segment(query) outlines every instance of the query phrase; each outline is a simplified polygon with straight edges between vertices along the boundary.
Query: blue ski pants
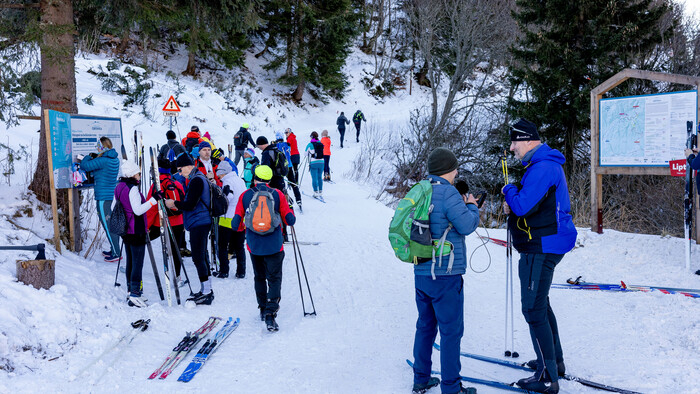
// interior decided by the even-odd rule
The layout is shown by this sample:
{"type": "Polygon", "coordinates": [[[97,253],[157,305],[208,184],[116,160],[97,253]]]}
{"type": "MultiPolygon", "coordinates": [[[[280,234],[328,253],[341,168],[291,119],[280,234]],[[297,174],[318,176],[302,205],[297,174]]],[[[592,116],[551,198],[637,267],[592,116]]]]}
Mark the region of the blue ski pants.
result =
{"type": "Polygon", "coordinates": [[[460,391],[460,345],[464,330],[464,321],[463,308],[464,304],[463,279],[462,275],[455,275],[437,276],[434,281],[430,275],[415,275],[415,293],[418,316],[413,352],[414,358],[414,383],[424,384],[429,381],[432,364],[431,359],[434,342],[439,328],[440,336],[440,359],[442,379],[441,386],[442,393],[456,393],[460,391]]]}
{"type": "Polygon", "coordinates": [[[324,162],[313,162],[309,164],[310,171],[312,178],[312,187],[315,192],[323,190],[323,174],[324,162]]]}
{"type": "Polygon", "coordinates": [[[110,244],[110,249],[113,256],[118,256],[120,252],[118,236],[110,232],[108,224],[111,216],[112,210],[111,211],[112,200],[96,200],[97,209],[99,221],[105,231],[107,239],[110,244]]]}

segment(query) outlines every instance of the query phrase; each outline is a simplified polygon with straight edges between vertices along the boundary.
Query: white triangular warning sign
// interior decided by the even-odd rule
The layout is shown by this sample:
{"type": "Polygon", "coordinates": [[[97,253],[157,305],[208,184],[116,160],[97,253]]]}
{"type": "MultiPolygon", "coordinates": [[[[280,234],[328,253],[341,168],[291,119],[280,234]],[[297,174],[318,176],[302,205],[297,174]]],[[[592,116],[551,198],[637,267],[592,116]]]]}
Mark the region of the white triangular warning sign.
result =
{"type": "Polygon", "coordinates": [[[179,106],[174,97],[171,95],[163,108],[163,111],[170,112],[179,112],[181,111],[179,106]]]}

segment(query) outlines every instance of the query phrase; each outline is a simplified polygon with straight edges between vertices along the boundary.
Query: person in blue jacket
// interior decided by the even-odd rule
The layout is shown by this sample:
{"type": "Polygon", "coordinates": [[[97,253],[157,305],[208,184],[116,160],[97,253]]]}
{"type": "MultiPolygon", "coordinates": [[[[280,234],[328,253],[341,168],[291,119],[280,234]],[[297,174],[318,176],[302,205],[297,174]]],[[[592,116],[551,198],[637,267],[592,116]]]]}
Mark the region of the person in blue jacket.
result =
{"type": "Polygon", "coordinates": [[[184,200],[176,201],[169,199],[165,200],[166,207],[172,210],[182,210],[185,228],[190,234],[190,243],[193,262],[197,270],[201,286],[201,290],[187,299],[197,304],[210,305],[214,299],[214,295],[211,284],[210,271],[207,262],[207,240],[212,227],[213,221],[208,208],[211,204],[211,198],[209,182],[202,172],[198,170],[190,156],[184,153],[177,158],[176,165],[179,171],[187,180],[187,190],[184,200]]]}
{"type": "Polygon", "coordinates": [[[542,143],[535,124],[525,119],[519,119],[510,129],[510,149],[526,168],[519,185],[510,184],[503,187],[502,192],[505,197],[504,208],[508,215],[508,226],[511,232],[514,246],[520,255],[519,266],[522,312],[529,326],[530,333],[537,360],[531,360],[528,364],[537,368],[535,374],[516,383],[522,388],[533,392],[558,393],[558,377],[564,375],[565,368],[556,319],[549,301],[549,292],[555,267],[575,245],[577,233],[570,214],[570,199],[567,184],[562,166],[566,160],[560,152],[542,143]]]}
{"type": "Polygon", "coordinates": [[[97,206],[97,210],[99,221],[106,233],[110,246],[110,250],[102,252],[105,261],[109,262],[113,262],[117,261],[121,258],[118,237],[110,232],[108,225],[112,210],[111,208],[115,190],[118,180],[120,165],[119,157],[110,139],[104,136],[99,139],[97,146],[98,154],[96,155],[92,154],[88,156],[78,156],[81,168],[87,172],[91,172],[94,178],[94,193],[97,206]]]}
{"type": "MultiPolygon", "coordinates": [[[[689,167],[694,170],[700,170],[700,159],[698,153],[698,147],[691,149],[685,148],[685,154],[689,167]]],[[[699,195],[700,193],[700,182],[698,182],[698,178],[696,174],[696,185],[699,195]]],[[[695,272],[696,275],[700,275],[700,269],[695,272]]]]}
{"type": "Polygon", "coordinates": [[[433,209],[429,216],[432,239],[440,239],[448,228],[446,239],[454,245],[454,262],[450,265],[445,261],[438,265],[430,261],[414,265],[415,283],[415,296],[418,314],[413,352],[414,358],[414,393],[422,393],[440,383],[442,393],[459,393],[476,392],[473,388],[462,387],[460,376],[460,345],[464,330],[464,305],[463,278],[467,265],[465,236],[475,231],[479,222],[479,213],[476,200],[472,195],[461,195],[453,185],[458,172],[459,163],[453,152],[445,148],[437,148],[430,153],[428,160],[428,178],[433,186],[432,199],[433,209]],[[433,345],[439,328],[440,334],[440,359],[442,382],[436,377],[431,377],[431,358],[433,345]]]}

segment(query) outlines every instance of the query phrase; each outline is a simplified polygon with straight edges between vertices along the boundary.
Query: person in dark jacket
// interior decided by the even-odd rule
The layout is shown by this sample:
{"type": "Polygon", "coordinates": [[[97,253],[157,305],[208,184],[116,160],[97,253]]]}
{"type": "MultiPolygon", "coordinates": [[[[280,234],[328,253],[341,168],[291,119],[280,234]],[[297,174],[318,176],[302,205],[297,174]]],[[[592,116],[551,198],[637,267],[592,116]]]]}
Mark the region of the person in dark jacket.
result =
{"type": "Polygon", "coordinates": [[[257,146],[253,140],[251,135],[249,131],[249,123],[244,123],[239,130],[234,136],[234,147],[235,151],[234,160],[234,166],[237,166],[239,161],[243,156],[249,142],[255,149],[257,146]]]}
{"type": "Polygon", "coordinates": [[[155,193],[150,199],[146,200],[142,194],[139,187],[141,174],[140,168],[132,162],[124,161],[122,165],[122,177],[114,192],[115,197],[123,206],[127,221],[127,232],[122,235],[126,256],[126,276],[129,295],[127,301],[129,306],[140,307],[148,306],[143,298],[141,289],[143,264],[147,240],[146,212],[155,205],[162,196],[160,192],[155,193]]]}
{"type": "Polygon", "coordinates": [[[358,109],[355,114],[354,114],[352,119],[355,127],[356,129],[356,142],[360,143],[359,142],[359,138],[361,126],[361,122],[364,121],[366,122],[366,118],[365,118],[363,113],[358,109]]]}
{"type": "Polygon", "coordinates": [[[199,130],[198,126],[195,125],[191,127],[191,130],[181,142],[187,153],[192,154],[193,149],[194,149],[203,141],[199,130]]]}
{"type": "Polygon", "coordinates": [[[286,141],[290,148],[290,163],[291,165],[290,170],[287,175],[287,178],[290,182],[295,198],[298,207],[301,209],[301,194],[298,186],[299,180],[299,174],[300,154],[298,148],[297,140],[295,135],[289,127],[285,131],[286,141]]]}
{"type": "Polygon", "coordinates": [[[168,160],[171,164],[171,173],[175,173],[177,170],[175,163],[178,156],[186,151],[185,150],[184,146],[179,143],[176,139],[176,135],[174,131],[168,130],[166,134],[167,141],[165,145],[161,146],[157,159],[159,160],[168,160]]]}
{"type": "Polygon", "coordinates": [[[262,150],[260,162],[262,165],[266,165],[273,169],[273,176],[269,183],[269,185],[285,193],[285,184],[284,177],[275,173],[276,163],[278,159],[278,154],[284,155],[277,147],[275,144],[270,144],[265,136],[259,136],[256,141],[258,148],[262,150]]]}
{"type": "Polygon", "coordinates": [[[471,194],[461,196],[453,184],[458,172],[459,163],[453,152],[444,148],[437,148],[430,153],[428,160],[429,179],[433,187],[432,198],[433,209],[429,216],[431,234],[433,239],[441,239],[447,229],[446,240],[453,244],[454,259],[452,263],[439,264],[429,261],[414,266],[415,286],[415,296],[418,314],[413,352],[414,358],[414,381],[413,392],[422,392],[441,383],[442,393],[465,393],[472,388],[461,388],[460,369],[460,345],[464,330],[463,312],[464,304],[463,278],[467,265],[465,237],[475,231],[479,222],[479,214],[476,200],[471,194]],[[442,381],[435,377],[431,377],[431,363],[432,347],[439,329],[440,335],[440,358],[442,381]]]}
{"type": "Polygon", "coordinates": [[[346,125],[350,123],[350,121],[345,117],[344,112],[341,112],[339,117],[338,117],[336,122],[340,136],[340,147],[343,148],[344,137],[345,133],[346,125]]]}
{"type": "Polygon", "coordinates": [[[119,157],[110,139],[104,136],[99,139],[97,146],[98,154],[96,155],[82,156],[76,157],[80,163],[81,168],[87,172],[91,172],[94,178],[94,191],[99,221],[105,231],[110,247],[110,251],[103,251],[102,253],[106,262],[113,262],[117,261],[121,258],[118,237],[109,231],[108,223],[111,216],[115,187],[116,187],[120,168],[119,157]]]}
{"type": "Polygon", "coordinates": [[[519,119],[510,129],[510,149],[526,168],[525,172],[519,185],[510,184],[503,187],[502,192],[505,196],[504,209],[508,215],[508,226],[511,232],[514,246],[519,253],[519,276],[521,284],[521,294],[522,312],[528,324],[533,345],[537,358],[529,363],[538,368],[532,377],[519,380],[517,384],[522,388],[533,392],[558,393],[558,377],[564,375],[565,368],[556,319],[549,301],[549,292],[555,267],[574,246],[577,235],[570,213],[570,199],[567,184],[562,166],[566,160],[560,152],[542,143],[535,124],[525,119],[519,119]]]}
{"type": "Polygon", "coordinates": [[[166,208],[182,210],[185,228],[190,234],[190,244],[192,256],[201,284],[201,290],[188,299],[196,304],[203,304],[210,305],[215,297],[211,286],[210,271],[206,261],[207,255],[207,239],[212,226],[212,219],[208,207],[212,205],[209,184],[207,178],[195,167],[194,163],[189,155],[180,155],[177,160],[178,171],[187,178],[188,182],[186,194],[183,201],[166,200],[166,208]]]}
{"type": "Polygon", "coordinates": [[[296,219],[293,211],[289,206],[282,192],[270,187],[267,183],[272,177],[272,171],[270,167],[265,165],[258,165],[255,170],[255,185],[242,194],[237,204],[235,214],[231,223],[232,228],[241,231],[245,229],[247,245],[254,271],[255,290],[261,319],[265,321],[269,331],[277,331],[278,326],[275,320],[278,311],[281,294],[282,274],[282,264],[284,259],[283,238],[281,225],[276,228],[270,234],[261,235],[252,230],[252,224],[248,223],[244,224],[243,220],[253,198],[257,191],[266,191],[272,194],[274,201],[274,211],[280,215],[282,223],[291,226],[295,224],[296,219]]]}

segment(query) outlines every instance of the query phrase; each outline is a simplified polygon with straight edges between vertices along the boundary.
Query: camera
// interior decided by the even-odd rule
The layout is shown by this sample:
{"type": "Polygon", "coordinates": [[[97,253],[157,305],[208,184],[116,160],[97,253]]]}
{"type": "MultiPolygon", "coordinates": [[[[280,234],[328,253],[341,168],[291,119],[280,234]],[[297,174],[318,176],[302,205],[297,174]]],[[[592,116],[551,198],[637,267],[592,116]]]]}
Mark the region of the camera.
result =
{"type": "MultiPolygon", "coordinates": [[[[455,182],[455,186],[458,191],[461,195],[466,195],[470,193],[470,188],[467,182],[462,179],[460,179],[455,182]]],[[[472,193],[477,201],[478,208],[481,208],[488,193],[484,190],[477,190],[472,193]]]]}

